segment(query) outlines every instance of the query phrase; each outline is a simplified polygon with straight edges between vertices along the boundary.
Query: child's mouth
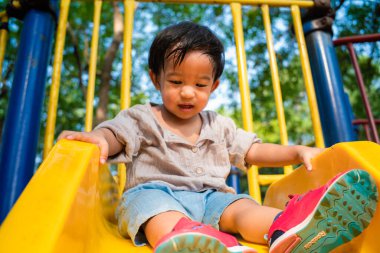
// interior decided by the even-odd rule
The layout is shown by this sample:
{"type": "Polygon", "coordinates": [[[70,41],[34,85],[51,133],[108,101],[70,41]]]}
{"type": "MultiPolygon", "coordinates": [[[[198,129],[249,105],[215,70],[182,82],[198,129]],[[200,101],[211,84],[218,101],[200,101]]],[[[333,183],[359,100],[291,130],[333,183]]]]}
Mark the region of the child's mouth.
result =
{"type": "Polygon", "coordinates": [[[178,105],[180,109],[187,110],[192,109],[194,106],[193,105],[181,104],[179,105],[178,105]]]}

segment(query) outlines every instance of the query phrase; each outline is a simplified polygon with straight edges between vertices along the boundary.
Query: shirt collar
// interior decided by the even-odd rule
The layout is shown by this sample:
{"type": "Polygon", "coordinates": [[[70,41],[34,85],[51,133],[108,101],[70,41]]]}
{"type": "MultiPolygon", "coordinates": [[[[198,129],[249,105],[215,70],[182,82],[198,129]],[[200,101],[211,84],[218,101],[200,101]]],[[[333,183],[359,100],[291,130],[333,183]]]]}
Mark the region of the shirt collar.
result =
{"type": "MultiPolygon", "coordinates": [[[[206,140],[209,140],[213,142],[217,142],[217,135],[215,129],[212,129],[211,124],[212,124],[211,119],[210,113],[206,111],[201,111],[200,116],[202,120],[202,124],[201,128],[200,135],[195,145],[196,145],[206,140]]],[[[190,145],[188,141],[181,137],[175,134],[169,130],[161,126],[156,118],[152,109],[152,105],[153,106],[158,104],[152,103],[147,103],[147,107],[148,106],[155,123],[156,123],[159,129],[161,129],[162,135],[164,139],[166,142],[179,143],[190,145]]]]}

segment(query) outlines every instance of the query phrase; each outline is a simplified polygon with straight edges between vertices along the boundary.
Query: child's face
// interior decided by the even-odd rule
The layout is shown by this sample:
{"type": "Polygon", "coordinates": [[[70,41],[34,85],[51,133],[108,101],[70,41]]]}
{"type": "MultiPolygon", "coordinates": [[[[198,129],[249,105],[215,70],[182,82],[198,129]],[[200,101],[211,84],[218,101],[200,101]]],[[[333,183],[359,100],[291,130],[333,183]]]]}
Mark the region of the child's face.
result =
{"type": "Polygon", "coordinates": [[[150,73],[151,78],[157,90],[160,91],[165,109],[175,117],[182,120],[188,120],[198,115],[206,106],[212,92],[216,89],[219,84],[219,80],[214,81],[213,69],[213,64],[208,56],[197,51],[187,53],[181,64],[174,67],[173,59],[169,58],[165,63],[165,69],[163,69],[158,77],[151,72],[150,73]]]}

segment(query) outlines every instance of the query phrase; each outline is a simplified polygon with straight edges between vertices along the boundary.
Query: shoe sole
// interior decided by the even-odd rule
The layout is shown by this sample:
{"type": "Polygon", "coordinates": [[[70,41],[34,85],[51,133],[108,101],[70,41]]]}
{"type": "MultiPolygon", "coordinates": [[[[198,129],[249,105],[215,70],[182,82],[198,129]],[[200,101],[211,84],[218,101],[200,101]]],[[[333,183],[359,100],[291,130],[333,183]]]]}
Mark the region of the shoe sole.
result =
{"type": "Polygon", "coordinates": [[[171,237],[168,241],[162,242],[160,246],[155,249],[154,253],[234,253],[257,252],[245,246],[241,246],[227,247],[216,238],[199,233],[187,233],[185,234],[181,234],[171,237]]]}
{"type": "Polygon", "coordinates": [[[272,253],[299,253],[304,252],[323,253],[327,253],[338,246],[350,241],[355,237],[361,234],[364,229],[368,226],[376,210],[378,195],[376,184],[372,178],[366,171],[360,170],[352,170],[344,174],[331,184],[320,200],[313,212],[301,223],[288,231],[274,242],[269,252],[272,253]]]}

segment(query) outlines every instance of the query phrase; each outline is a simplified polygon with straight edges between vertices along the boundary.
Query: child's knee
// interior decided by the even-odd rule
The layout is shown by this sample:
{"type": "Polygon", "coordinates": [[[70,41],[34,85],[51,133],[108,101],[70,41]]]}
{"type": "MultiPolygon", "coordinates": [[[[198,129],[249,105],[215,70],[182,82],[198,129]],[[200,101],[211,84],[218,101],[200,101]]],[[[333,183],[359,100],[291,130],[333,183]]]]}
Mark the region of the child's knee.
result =
{"type": "Polygon", "coordinates": [[[176,211],[167,211],[162,213],[158,214],[151,218],[142,225],[142,227],[145,233],[145,235],[150,245],[154,247],[159,239],[160,239],[165,235],[171,232],[175,226],[181,218],[188,218],[186,215],[180,212],[176,211]]]}

